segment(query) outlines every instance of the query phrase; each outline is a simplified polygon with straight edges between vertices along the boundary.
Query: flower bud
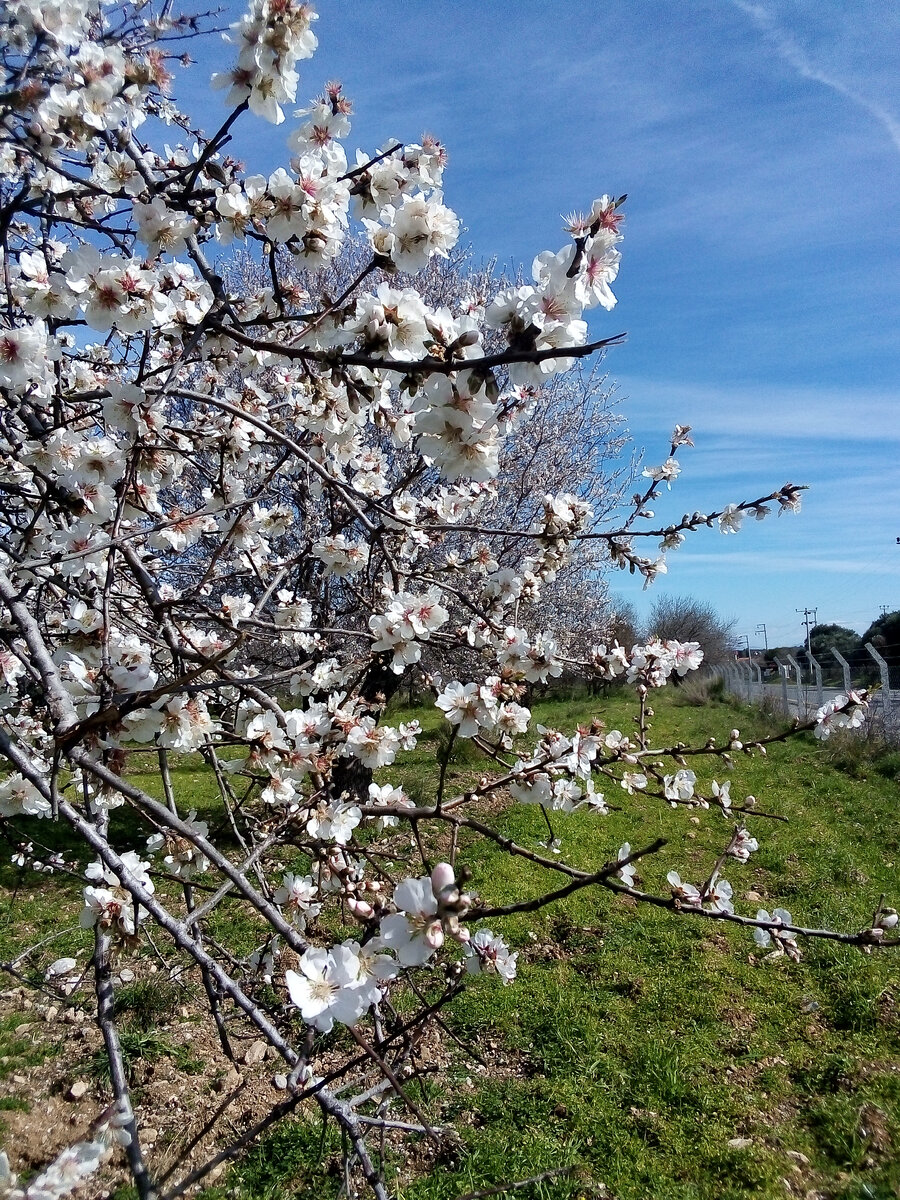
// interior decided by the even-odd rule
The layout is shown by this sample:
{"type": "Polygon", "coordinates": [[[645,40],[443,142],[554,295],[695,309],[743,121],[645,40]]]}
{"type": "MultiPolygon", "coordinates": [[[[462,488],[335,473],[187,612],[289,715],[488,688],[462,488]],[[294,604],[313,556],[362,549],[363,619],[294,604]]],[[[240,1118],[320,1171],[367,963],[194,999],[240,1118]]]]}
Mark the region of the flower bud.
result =
{"type": "Polygon", "coordinates": [[[427,945],[433,950],[437,950],[443,945],[444,939],[444,934],[441,922],[436,920],[430,923],[424,934],[424,939],[427,945]]]}
{"type": "Polygon", "coordinates": [[[445,861],[435,866],[431,874],[431,883],[432,891],[436,899],[441,900],[444,894],[455,887],[455,873],[453,867],[445,861]]]}

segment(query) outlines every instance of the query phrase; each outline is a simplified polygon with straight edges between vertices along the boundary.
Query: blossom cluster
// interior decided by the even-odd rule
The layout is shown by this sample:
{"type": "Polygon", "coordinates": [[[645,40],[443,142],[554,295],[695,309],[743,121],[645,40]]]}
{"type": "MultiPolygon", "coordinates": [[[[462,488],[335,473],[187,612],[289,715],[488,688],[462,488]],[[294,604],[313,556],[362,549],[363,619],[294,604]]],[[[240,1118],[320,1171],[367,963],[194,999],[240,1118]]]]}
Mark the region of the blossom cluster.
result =
{"type": "Polygon", "coordinates": [[[815,714],[815,737],[826,741],[836,729],[857,729],[864,725],[868,711],[868,701],[865,691],[851,691],[847,694],[839,694],[820,707],[815,714]]]}

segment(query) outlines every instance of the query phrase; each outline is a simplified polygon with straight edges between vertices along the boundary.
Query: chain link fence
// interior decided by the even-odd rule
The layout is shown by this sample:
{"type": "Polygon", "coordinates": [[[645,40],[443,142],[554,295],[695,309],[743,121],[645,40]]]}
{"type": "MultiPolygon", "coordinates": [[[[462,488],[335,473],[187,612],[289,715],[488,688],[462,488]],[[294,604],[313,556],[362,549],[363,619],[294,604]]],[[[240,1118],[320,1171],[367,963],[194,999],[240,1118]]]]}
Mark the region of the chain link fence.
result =
{"type": "Polygon", "coordinates": [[[808,654],[775,659],[775,672],[765,672],[762,659],[740,659],[715,668],[715,674],[722,679],[727,690],[745,703],[766,705],[778,709],[788,718],[809,719],[823,705],[837,696],[862,687],[869,691],[870,708],[868,730],[878,730],[890,742],[900,744],[900,656],[885,657],[870,642],[864,647],[868,658],[856,655],[851,662],[833,647],[830,652],[830,661],[820,662],[808,654]]]}

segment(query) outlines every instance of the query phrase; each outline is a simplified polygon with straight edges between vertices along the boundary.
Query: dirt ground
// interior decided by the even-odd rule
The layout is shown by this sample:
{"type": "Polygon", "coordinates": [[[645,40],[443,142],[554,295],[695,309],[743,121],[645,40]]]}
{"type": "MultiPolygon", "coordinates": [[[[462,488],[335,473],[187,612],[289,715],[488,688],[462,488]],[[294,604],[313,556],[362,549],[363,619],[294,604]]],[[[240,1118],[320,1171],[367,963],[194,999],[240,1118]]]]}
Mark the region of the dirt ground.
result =
{"type": "MultiPolygon", "coordinates": [[[[146,1057],[132,1064],[132,1093],[142,1147],[153,1177],[172,1183],[245,1132],[287,1094],[274,1081],[284,1066],[262,1042],[234,1035],[237,1063],[229,1062],[199,1007],[183,1004],[154,1026],[146,1057]]],[[[90,1136],[90,1125],[111,1101],[111,1088],[102,1071],[103,1042],[88,1006],[68,1007],[37,997],[29,988],[13,988],[0,993],[0,1020],[29,1046],[22,1058],[43,1058],[30,1067],[12,1060],[13,1071],[0,1082],[0,1101],[27,1103],[28,1111],[4,1107],[2,1142],[13,1170],[27,1178],[69,1145],[90,1136]]],[[[101,1200],[127,1179],[121,1154],[114,1154],[92,1194],[101,1200]]],[[[205,1177],[205,1185],[220,1176],[227,1167],[222,1164],[205,1177]]]]}

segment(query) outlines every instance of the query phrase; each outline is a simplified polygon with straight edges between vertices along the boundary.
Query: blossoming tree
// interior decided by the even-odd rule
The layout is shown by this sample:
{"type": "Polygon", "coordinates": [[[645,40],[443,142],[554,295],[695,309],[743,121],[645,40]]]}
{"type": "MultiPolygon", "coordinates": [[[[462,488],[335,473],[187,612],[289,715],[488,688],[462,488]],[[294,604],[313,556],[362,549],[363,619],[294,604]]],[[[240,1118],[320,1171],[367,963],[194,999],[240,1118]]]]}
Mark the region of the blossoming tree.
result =
{"type": "MultiPolygon", "coordinates": [[[[800,506],[796,485],[655,529],[648,506],[679,473],[676,451],[690,440],[682,427],[625,517],[602,523],[582,494],[538,495],[525,527],[491,523],[504,440],[556,377],[618,338],[589,341],[585,311],[615,306],[622,201],[605,195],[567,222],[567,244],[536,256],[531,279],[450,309],[405,281],[454,248],[460,224],[441,196],[445,151],[434,139],[346,157],[351,107],[336,82],[291,121],[285,165],[267,176],[245,173],[225,151],[236,120],[284,122],[298,90],[297,63],[314,54],[313,9],[290,0],[257,0],[228,34],[237,60],[212,83],[224,91],[227,115],[217,133],[203,136],[166,96],[170,63],[199,22],[126,0],[10,0],[2,19],[0,238],[4,293],[0,330],[0,745],[0,815],[11,838],[34,837],[18,858],[38,870],[54,865],[35,845],[34,818],[64,822],[84,845],[76,903],[95,940],[91,979],[111,1072],[113,1103],[91,1131],[28,1186],[0,1173],[7,1195],[63,1195],[92,1173],[114,1143],[122,1143],[141,1198],[160,1194],[142,1149],[119,1046],[112,961],[139,955],[149,929],[166,938],[172,960],[197,970],[225,1054],[237,1029],[251,1029],[284,1060],[284,1098],[236,1143],[168,1188],[175,1197],[305,1100],[341,1126],[351,1169],[382,1199],[386,1188],[368,1137],[390,1128],[441,1138],[403,1083],[414,1041],[475,972],[512,982],[517,958],[489,923],[596,886],[694,918],[749,926],[758,940],[794,957],[802,936],[828,937],[863,947],[895,944],[896,913],[879,905],[868,928],[846,932],[800,928],[785,911],[737,914],[724,867],[744,863],[758,845],[725,781],[704,794],[688,764],[705,754],[727,768],[737,755],[764,752],[763,742],[659,746],[652,735],[650,692],[702,663],[697,644],[597,645],[575,665],[542,617],[542,591],[598,542],[611,562],[653,578],[687,534],[708,525],[736,533],[743,518],[800,506]],[[601,821],[611,792],[624,804],[718,807],[728,819],[721,852],[704,879],[685,883],[669,858],[653,890],[638,889],[633,865],[662,851],[660,843],[621,847],[591,871],[498,834],[483,802],[498,798],[560,814],[589,809],[601,821]],[[636,731],[532,729],[524,685],[556,678],[568,662],[595,679],[624,681],[635,690],[636,731]],[[385,711],[385,683],[417,668],[450,729],[432,795],[413,803],[391,770],[416,743],[419,723],[392,724],[385,711]],[[502,908],[468,889],[461,833],[558,875],[559,887],[502,908]],[[172,752],[202,755],[236,849],[230,852],[179,796],[169,765],[172,752]],[[226,896],[245,911],[260,943],[249,959],[207,937],[207,922],[226,896]],[[446,765],[454,739],[473,739],[497,769],[461,796],[448,792],[446,765]],[[368,260],[338,295],[323,283],[354,222],[367,239],[368,260]],[[410,831],[418,860],[391,873],[377,838],[400,827],[410,831]],[[161,799],[131,783],[124,764],[134,752],[157,758],[161,799]],[[227,285],[229,256],[239,252],[261,265],[266,283],[237,291],[227,285]],[[322,1037],[343,1028],[343,1057],[321,1062],[322,1037]],[[510,567],[496,549],[511,537],[530,549],[510,567]],[[144,826],[137,842],[118,818],[126,805],[144,826]],[[470,662],[463,679],[444,673],[441,662],[470,662]],[[434,831],[448,849],[436,861],[434,831]]],[[[862,720],[864,697],[848,695],[822,712],[822,730],[862,720]]],[[[78,983],[74,958],[51,963],[45,985],[62,993],[78,983]]]]}

